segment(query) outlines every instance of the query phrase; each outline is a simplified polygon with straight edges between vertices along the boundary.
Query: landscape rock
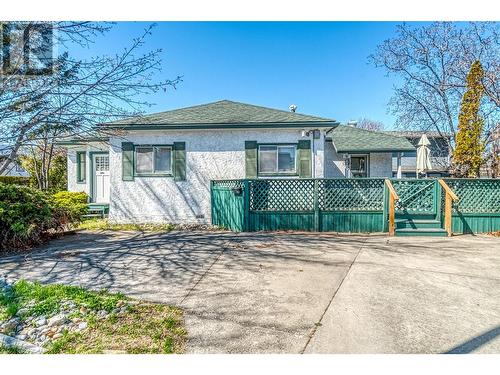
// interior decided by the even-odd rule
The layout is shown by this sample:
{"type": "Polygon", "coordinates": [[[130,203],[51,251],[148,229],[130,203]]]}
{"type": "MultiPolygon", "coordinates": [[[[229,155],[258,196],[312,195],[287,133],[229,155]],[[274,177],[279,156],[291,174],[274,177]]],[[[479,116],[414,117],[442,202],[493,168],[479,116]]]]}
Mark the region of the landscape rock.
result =
{"type": "Polygon", "coordinates": [[[85,330],[87,328],[88,324],[87,322],[82,322],[78,325],[78,329],[81,330],[85,330]]]}
{"type": "Polygon", "coordinates": [[[41,317],[40,317],[35,321],[35,325],[38,327],[39,327],[43,326],[47,324],[47,321],[45,317],[43,316],[41,317]]]}
{"type": "Polygon", "coordinates": [[[48,322],[48,326],[51,327],[55,326],[59,326],[63,324],[67,321],[67,316],[64,314],[59,314],[49,318],[48,322]]]}

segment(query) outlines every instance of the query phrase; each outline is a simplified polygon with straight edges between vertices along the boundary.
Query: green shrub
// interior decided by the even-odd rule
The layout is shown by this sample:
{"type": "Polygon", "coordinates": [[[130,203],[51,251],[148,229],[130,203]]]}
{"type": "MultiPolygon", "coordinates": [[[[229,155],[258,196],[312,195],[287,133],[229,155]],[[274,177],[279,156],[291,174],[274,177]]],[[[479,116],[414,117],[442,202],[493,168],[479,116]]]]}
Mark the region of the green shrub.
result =
{"type": "Polygon", "coordinates": [[[28,186],[30,179],[29,177],[17,176],[0,176],[0,183],[18,185],[28,186]]]}
{"type": "Polygon", "coordinates": [[[29,187],[0,183],[0,250],[10,247],[23,247],[41,242],[41,235],[52,226],[52,210],[46,195],[38,190],[29,187]]]}
{"type": "Polygon", "coordinates": [[[75,192],[61,191],[52,196],[52,205],[54,220],[56,221],[56,225],[59,226],[80,221],[83,215],[87,213],[88,207],[87,209],[88,195],[84,192],[75,192]]]}

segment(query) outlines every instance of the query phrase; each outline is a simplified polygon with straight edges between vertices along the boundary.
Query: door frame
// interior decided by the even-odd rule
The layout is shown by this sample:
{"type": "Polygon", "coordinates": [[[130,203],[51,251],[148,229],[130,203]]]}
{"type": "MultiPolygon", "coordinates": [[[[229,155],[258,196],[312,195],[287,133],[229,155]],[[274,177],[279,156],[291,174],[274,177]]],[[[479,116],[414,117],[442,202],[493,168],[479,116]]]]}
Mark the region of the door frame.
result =
{"type": "Polygon", "coordinates": [[[365,158],[365,162],[366,176],[361,178],[369,178],[370,176],[370,154],[368,153],[352,153],[354,154],[349,154],[349,178],[359,178],[361,177],[353,177],[352,173],[351,164],[351,158],[354,157],[363,157],[365,158]]]}
{"type": "Polygon", "coordinates": [[[93,159],[94,155],[102,154],[103,155],[108,155],[108,159],[109,157],[109,152],[107,151],[90,151],[89,153],[90,163],[89,161],[90,171],[90,177],[89,175],[90,180],[89,193],[90,201],[91,203],[95,203],[94,190],[94,182],[95,184],[94,177],[95,173],[94,168],[94,163],[93,159]]]}

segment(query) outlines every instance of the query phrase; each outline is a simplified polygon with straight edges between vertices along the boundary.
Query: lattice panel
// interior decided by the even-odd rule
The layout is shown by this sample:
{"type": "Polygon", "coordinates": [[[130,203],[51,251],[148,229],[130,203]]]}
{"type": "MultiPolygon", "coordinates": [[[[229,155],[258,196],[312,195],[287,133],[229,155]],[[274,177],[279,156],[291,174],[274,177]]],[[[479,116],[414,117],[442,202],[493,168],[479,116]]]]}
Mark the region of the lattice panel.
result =
{"type": "Polygon", "coordinates": [[[290,179],[284,180],[277,179],[275,180],[253,180],[249,182],[250,210],[255,211],[310,211],[314,210],[314,180],[308,180],[290,179]]]}
{"type": "Polygon", "coordinates": [[[445,179],[445,181],[448,185],[459,198],[459,202],[454,202],[453,207],[455,212],[457,211],[463,213],[500,213],[500,180],[484,179],[445,179]]]}
{"type": "Polygon", "coordinates": [[[318,201],[320,210],[333,211],[360,211],[383,210],[383,201],[384,179],[326,179],[324,180],[318,180],[318,201]]]}
{"type": "Polygon", "coordinates": [[[224,188],[229,189],[238,188],[242,188],[243,186],[243,180],[215,180],[217,181],[213,181],[213,186],[217,188],[224,188]]]}
{"type": "Polygon", "coordinates": [[[422,213],[435,213],[435,201],[437,198],[435,195],[435,188],[436,180],[422,179],[424,180],[391,180],[392,183],[400,199],[396,203],[396,210],[401,212],[422,213]]]}

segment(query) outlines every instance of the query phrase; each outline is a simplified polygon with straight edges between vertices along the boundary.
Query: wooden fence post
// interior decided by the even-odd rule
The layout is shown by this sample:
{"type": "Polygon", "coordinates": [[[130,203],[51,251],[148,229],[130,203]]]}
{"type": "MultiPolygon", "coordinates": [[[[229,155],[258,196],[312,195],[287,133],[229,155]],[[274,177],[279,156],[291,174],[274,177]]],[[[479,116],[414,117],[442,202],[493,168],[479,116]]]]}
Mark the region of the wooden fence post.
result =
{"type": "Polygon", "coordinates": [[[449,236],[453,235],[452,234],[452,202],[458,200],[458,197],[444,181],[440,178],[439,183],[444,190],[446,195],[445,198],[445,211],[444,226],[449,236]]]}
{"type": "Polygon", "coordinates": [[[389,179],[385,179],[385,183],[389,191],[389,205],[388,209],[389,213],[389,235],[394,237],[395,233],[395,201],[399,199],[399,198],[392,184],[389,179]]]}

